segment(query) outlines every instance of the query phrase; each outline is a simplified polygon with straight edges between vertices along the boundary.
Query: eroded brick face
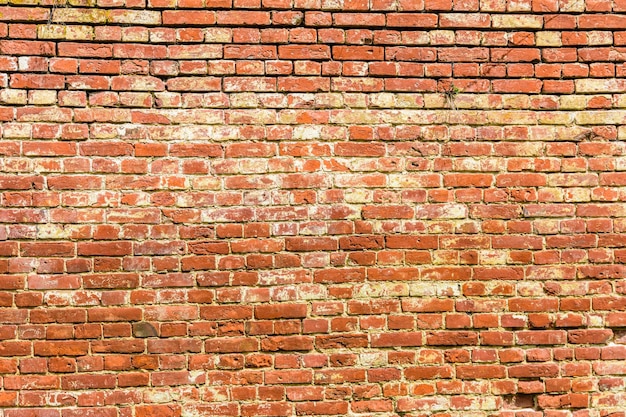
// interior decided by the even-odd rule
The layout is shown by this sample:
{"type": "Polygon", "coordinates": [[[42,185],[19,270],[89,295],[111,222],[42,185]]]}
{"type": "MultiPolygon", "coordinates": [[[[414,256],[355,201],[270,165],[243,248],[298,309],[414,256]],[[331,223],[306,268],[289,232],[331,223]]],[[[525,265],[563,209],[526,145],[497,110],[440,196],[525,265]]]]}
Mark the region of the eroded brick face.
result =
{"type": "Polygon", "coordinates": [[[69,0],[3,0],[0,19],[0,417],[161,417],[325,415],[475,417],[622,417],[626,408],[626,188],[626,0],[69,0]]]}

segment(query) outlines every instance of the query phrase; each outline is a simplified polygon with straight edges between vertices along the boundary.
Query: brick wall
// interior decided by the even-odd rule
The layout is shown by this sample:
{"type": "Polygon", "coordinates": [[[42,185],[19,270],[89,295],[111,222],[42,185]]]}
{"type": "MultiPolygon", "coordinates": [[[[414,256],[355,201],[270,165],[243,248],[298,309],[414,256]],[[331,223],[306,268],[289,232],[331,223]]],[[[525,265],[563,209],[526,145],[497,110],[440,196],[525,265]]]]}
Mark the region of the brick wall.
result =
{"type": "Polygon", "coordinates": [[[474,417],[623,417],[626,406],[626,188],[626,0],[147,0],[27,0],[4,0],[0,10],[0,417],[155,417],[332,415],[474,417]]]}

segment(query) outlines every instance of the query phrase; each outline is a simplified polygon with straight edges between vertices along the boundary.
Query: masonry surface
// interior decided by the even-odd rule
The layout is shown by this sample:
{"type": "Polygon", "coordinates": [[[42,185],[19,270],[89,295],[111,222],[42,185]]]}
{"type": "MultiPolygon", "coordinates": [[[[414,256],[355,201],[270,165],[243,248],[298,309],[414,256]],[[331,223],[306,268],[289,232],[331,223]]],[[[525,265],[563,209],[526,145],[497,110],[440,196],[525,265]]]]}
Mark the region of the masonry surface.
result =
{"type": "Polygon", "coordinates": [[[0,417],[167,417],[338,415],[392,417],[623,417],[626,406],[626,126],[626,0],[147,0],[0,0],[0,417]]]}

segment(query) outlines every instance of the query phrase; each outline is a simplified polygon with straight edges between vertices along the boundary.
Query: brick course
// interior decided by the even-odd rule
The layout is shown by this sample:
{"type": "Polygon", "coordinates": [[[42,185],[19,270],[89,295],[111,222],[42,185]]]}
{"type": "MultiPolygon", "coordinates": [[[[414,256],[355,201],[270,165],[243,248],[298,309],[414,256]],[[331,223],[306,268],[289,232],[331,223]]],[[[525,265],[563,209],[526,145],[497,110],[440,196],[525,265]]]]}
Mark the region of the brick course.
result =
{"type": "Polygon", "coordinates": [[[4,0],[0,14],[0,417],[162,417],[327,415],[473,417],[616,417],[625,415],[626,352],[626,0],[141,0],[4,0]]]}

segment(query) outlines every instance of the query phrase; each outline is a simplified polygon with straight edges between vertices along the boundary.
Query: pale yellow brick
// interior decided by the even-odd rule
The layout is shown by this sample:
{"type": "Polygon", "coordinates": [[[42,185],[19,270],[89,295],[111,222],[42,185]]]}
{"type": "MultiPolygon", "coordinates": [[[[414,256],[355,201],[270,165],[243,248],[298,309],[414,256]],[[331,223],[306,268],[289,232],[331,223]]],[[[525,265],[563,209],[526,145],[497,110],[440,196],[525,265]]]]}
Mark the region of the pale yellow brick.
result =
{"type": "Polygon", "coordinates": [[[533,231],[538,234],[554,234],[558,233],[559,229],[559,220],[553,219],[540,219],[532,222],[533,231]]]}
{"type": "Polygon", "coordinates": [[[586,315],[588,322],[588,326],[591,327],[603,327],[605,322],[605,315],[596,313],[597,314],[590,314],[586,315]]]}
{"type": "Polygon", "coordinates": [[[241,136],[239,127],[235,126],[230,126],[227,125],[223,126],[217,126],[212,128],[212,134],[211,139],[218,141],[235,140],[240,140],[241,136]]]}
{"type": "Polygon", "coordinates": [[[132,125],[120,125],[98,124],[92,124],[90,128],[90,138],[95,139],[106,139],[123,137],[127,135],[134,138],[149,139],[147,129],[139,129],[132,125]]]}
{"type": "Polygon", "coordinates": [[[322,0],[321,2],[321,6],[322,10],[341,10],[343,7],[343,0],[322,0]]]}
{"type": "Polygon", "coordinates": [[[31,90],[28,95],[28,103],[32,105],[52,105],[56,103],[57,99],[57,92],[53,90],[31,90]]]}
{"type": "MultiPolygon", "coordinates": [[[[559,97],[559,110],[581,110],[586,108],[587,101],[587,97],[582,95],[565,95],[559,97]]],[[[626,100],[625,103],[626,106],[626,100]]]]}
{"type": "Polygon", "coordinates": [[[108,12],[107,23],[122,24],[145,25],[159,25],[161,22],[161,13],[157,11],[141,10],[112,10],[108,12]]]}
{"type": "Polygon", "coordinates": [[[316,125],[296,125],[293,129],[293,136],[292,134],[293,139],[307,140],[320,139],[321,137],[322,126],[316,125]]]}
{"type": "MultiPolygon", "coordinates": [[[[421,188],[428,186],[432,183],[433,176],[440,177],[438,174],[423,174],[393,174],[389,175],[389,186],[396,188],[421,188]]],[[[450,207],[446,209],[442,208],[442,212],[449,213],[453,215],[458,214],[462,216],[462,212],[463,208],[456,205],[450,205],[450,207]]],[[[441,177],[437,180],[441,183],[441,177]]],[[[425,210],[419,209],[420,213],[425,210]]],[[[445,217],[448,218],[458,218],[456,217],[445,217]]]]}
{"type": "MultiPolygon", "coordinates": [[[[266,159],[244,159],[240,161],[240,172],[243,174],[256,174],[265,173],[268,171],[266,159]]],[[[263,184],[265,180],[271,181],[272,184],[276,184],[278,181],[276,175],[265,175],[258,178],[259,184],[263,184]]],[[[251,178],[256,179],[256,176],[251,178]]]]}
{"type": "Polygon", "coordinates": [[[406,124],[437,125],[447,123],[449,119],[449,110],[405,110],[397,112],[386,112],[382,114],[382,121],[386,123],[406,124]]]}
{"type": "MultiPolygon", "coordinates": [[[[451,256],[458,257],[458,251],[456,254],[452,251],[440,251],[435,251],[432,257],[432,263],[435,265],[449,265],[450,263],[451,256]]],[[[445,225],[439,222],[431,226],[430,231],[432,233],[445,233],[445,225]]],[[[453,263],[458,263],[458,260],[454,260],[453,263]]]]}
{"type": "Polygon", "coordinates": [[[560,187],[576,187],[577,185],[584,186],[594,186],[598,185],[598,178],[597,174],[582,174],[560,173],[554,173],[548,175],[547,182],[549,186],[560,187]]]}
{"type": "Polygon", "coordinates": [[[583,296],[587,294],[588,288],[588,283],[577,281],[579,282],[573,281],[574,282],[561,281],[559,284],[560,289],[560,293],[564,295],[576,295],[583,296]]]}
{"type": "Polygon", "coordinates": [[[626,170],[626,156],[623,156],[615,158],[615,162],[616,170],[621,171],[622,171],[626,170]]]}
{"type": "Polygon", "coordinates": [[[0,4],[9,4],[22,6],[33,5],[37,5],[41,4],[41,0],[3,0],[0,4]]]}
{"type": "Polygon", "coordinates": [[[38,35],[37,35],[39,39],[64,39],[66,35],[67,25],[62,25],[51,24],[49,25],[40,25],[37,27],[38,35]]]}
{"type": "Polygon", "coordinates": [[[330,122],[338,124],[375,124],[380,121],[379,117],[375,114],[369,111],[354,109],[349,110],[332,110],[330,117],[330,122]]]}
{"type": "Polygon", "coordinates": [[[410,284],[409,291],[411,292],[407,295],[414,296],[425,296],[432,295],[449,297],[461,295],[461,285],[457,283],[437,282],[424,282],[420,283],[416,283],[410,284]]]}
{"type": "MultiPolygon", "coordinates": [[[[87,6],[88,7],[93,7],[97,6],[97,0],[53,0],[58,3],[61,2],[65,2],[70,5],[72,6],[83,7],[87,6]]],[[[40,0],[41,5],[42,4],[46,4],[46,0],[40,0]]],[[[112,6],[110,2],[109,3],[108,7],[112,6]]],[[[120,1],[122,0],[117,0],[120,1]]]]}
{"type": "Polygon", "coordinates": [[[122,28],[122,34],[121,32],[123,42],[148,42],[150,38],[150,31],[146,28],[136,28],[122,28]]]}
{"type": "Polygon", "coordinates": [[[221,110],[213,109],[204,109],[182,110],[158,109],[160,110],[151,110],[157,115],[166,117],[174,123],[187,124],[200,124],[204,125],[221,124],[224,122],[223,112],[221,110]]]}
{"type": "Polygon", "coordinates": [[[506,0],[480,0],[480,11],[485,12],[501,12],[506,10],[506,0]]]}
{"type": "Polygon", "coordinates": [[[565,112],[542,112],[538,114],[538,119],[537,119],[540,124],[553,125],[566,125],[570,124],[574,122],[574,114],[565,112]]]}
{"type": "Polygon", "coordinates": [[[458,93],[454,98],[454,104],[457,109],[486,109],[493,108],[493,105],[491,104],[490,97],[486,94],[468,94],[458,93]]]}
{"type": "Polygon", "coordinates": [[[404,283],[381,282],[379,283],[368,283],[356,285],[354,288],[358,298],[383,297],[392,297],[409,296],[409,285],[404,283]]]}
{"type": "Polygon", "coordinates": [[[69,40],[84,40],[86,41],[94,39],[94,31],[93,27],[84,25],[69,25],[66,30],[65,37],[69,40]]]}
{"type": "Polygon", "coordinates": [[[479,253],[479,260],[480,264],[485,265],[499,265],[506,264],[507,257],[505,252],[501,250],[480,250],[479,253]]]}
{"type": "Polygon", "coordinates": [[[0,104],[24,105],[27,104],[27,90],[9,89],[0,90],[0,104]]]}
{"type": "Polygon", "coordinates": [[[70,238],[72,229],[69,225],[53,224],[42,224],[37,226],[37,239],[66,239],[70,238]]]}
{"type": "Polygon", "coordinates": [[[119,96],[121,105],[131,107],[139,107],[148,108],[152,107],[153,102],[153,98],[150,93],[140,92],[121,92],[119,96]]]}
{"type": "Polygon", "coordinates": [[[540,15],[520,15],[509,14],[505,15],[492,15],[492,27],[502,29],[520,29],[524,28],[529,29],[541,29],[543,26],[543,17],[540,15]]]}
{"type": "Polygon", "coordinates": [[[588,111],[576,112],[575,117],[576,123],[583,125],[620,125],[626,123],[626,110],[614,110],[612,111],[588,111]]]}
{"type": "Polygon", "coordinates": [[[370,107],[379,108],[395,108],[395,95],[391,93],[377,93],[375,94],[370,94],[369,99],[370,107]]]}
{"type": "Polygon", "coordinates": [[[367,190],[363,189],[350,189],[345,191],[344,196],[346,202],[350,204],[362,204],[367,203],[372,201],[372,191],[367,190]]]}
{"type": "Polygon", "coordinates": [[[373,352],[369,353],[363,353],[359,354],[359,361],[361,366],[372,367],[382,367],[387,365],[387,356],[385,352],[373,352]]]}
{"type": "Polygon", "coordinates": [[[437,108],[438,109],[451,107],[448,98],[443,94],[424,94],[423,96],[424,106],[422,107],[429,109],[437,108]]]}
{"type": "Polygon", "coordinates": [[[51,21],[55,23],[65,24],[70,23],[86,23],[91,24],[102,23],[106,23],[107,19],[107,11],[105,10],[93,8],[89,9],[85,8],[66,8],[63,7],[55,9],[51,21]]]}
{"type": "Polygon", "coordinates": [[[539,188],[538,191],[539,200],[546,202],[562,202],[564,198],[563,195],[563,189],[557,188],[539,188]]]}
{"type": "Polygon", "coordinates": [[[462,125],[466,124],[475,125],[483,125],[488,123],[488,121],[484,111],[474,110],[459,110],[448,113],[448,124],[458,124],[462,125]]]}
{"type": "Polygon", "coordinates": [[[32,128],[31,124],[27,123],[5,123],[3,125],[2,134],[3,138],[21,139],[26,138],[31,138],[32,128]]]}
{"type": "Polygon", "coordinates": [[[171,36],[169,32],[169,30],[159,31],[155,30],[151,30],[150,32],[149,30],[149,42],[152,43],[167,43],[171,41],[171,36]]]}
{"type": "Polygon", "coordinates": [[[286,109],[288,110],[282,110],[278,112],[277,119],[278,124],[289,124],[293,125],[298,124],[299,119],[301,113],[296,110],[286,109]]]}
{"type": "Polygon", "coordinates": [[[522,125],[537,124],[537,116],[536,112],[527,111],[519,110],[513,110],[509,111],[503,110],[501,111],[487,111],[486,114],[488,118],[489,123],[493,124],[504,125],[514,125],[512,124],[522,125]]]}
{"type": "Polygon", "coordinates": [[[575,140],[580,140],[587,135],[591,133],[590,129],[579,126],[556,126],[555,129],[555,135],[557,140],[564,140],[568,141],[575,140]]]}
{"type": "Polygon", "coordinates": [[[508,8],[507,8],[509,12],[521,12],[530,11],[531,9],[531,1],[525,0],[512,0],[508,1],[508,8]]]}
{"type": "Polygon", "coordinates": [[[205,34],[205,42],[210,43],[230,43],[232,39],[232,30],[227,28],[207,28],[205,34]]]}
{"type": "Polygon", "coordinates": [[[436,283],[417,282],[410,284],[409,295],[412,296],[422,297],[427,296],[436,296],[437,294],[436,283]]]}
{"type": "Polygon", "coordinates": [[[536,46],[544,46],[555,47],[562,46],[561,37],[561,33],[559,32],[544,31],[540,31],[536,33],[536,46]]]}
{"type": "Polygon", "coordinates": [[[315,106],[319,108],[338,108],[343,107],[344,103],[343,99],[343,95],[339,93],[321,93],[315,95],[315,106]]]}
{"type": "Polygon", "coordinates": [[[454,44],[455,40],[455,32],[451,30],[434,30],[429,32],[430,44],[433,45],[449,45],[454,44]]]}
{"type": "Polygon", "coordinates": [[[396,94],[396,107],[401,108],[424,108],[424,96],[421,94],[396,94]]]}
{"type": "Polygon", "coordinates": [[[529,108],[530,104],[530,100],[529,96],[525,95],[517,94],[507,94],[502,96],[502,104],[503,108],[508,109],[525,109],[529,108]]]}
{"type": "Polygon", "coordinates": [[[276,123],[276,112],[272,110],[236,110],[228,112],[228,124],[259,124],[263,125],[268,124],[272,124],[276,123]]]}
{"type": "Polygon", "coordinates": [[[575,81],[576,93],[621,93],[626,92],[626,80],[622,79],[579,79],[575,81]]]}
{"type": "Polygon", "coordinates": [[[613,44],[613,36],[612,32],[606,31],[592,31],[588,33],[588,40],[590,46],[611,45],[613,44]]]}
{"type": "Polygon", "coordinates": [[[238,93],[230,95],[230,103],[232,108],[259,108],[259,101],[257,95],[253,93],[245,92],[247,93],[238,93]]]}

